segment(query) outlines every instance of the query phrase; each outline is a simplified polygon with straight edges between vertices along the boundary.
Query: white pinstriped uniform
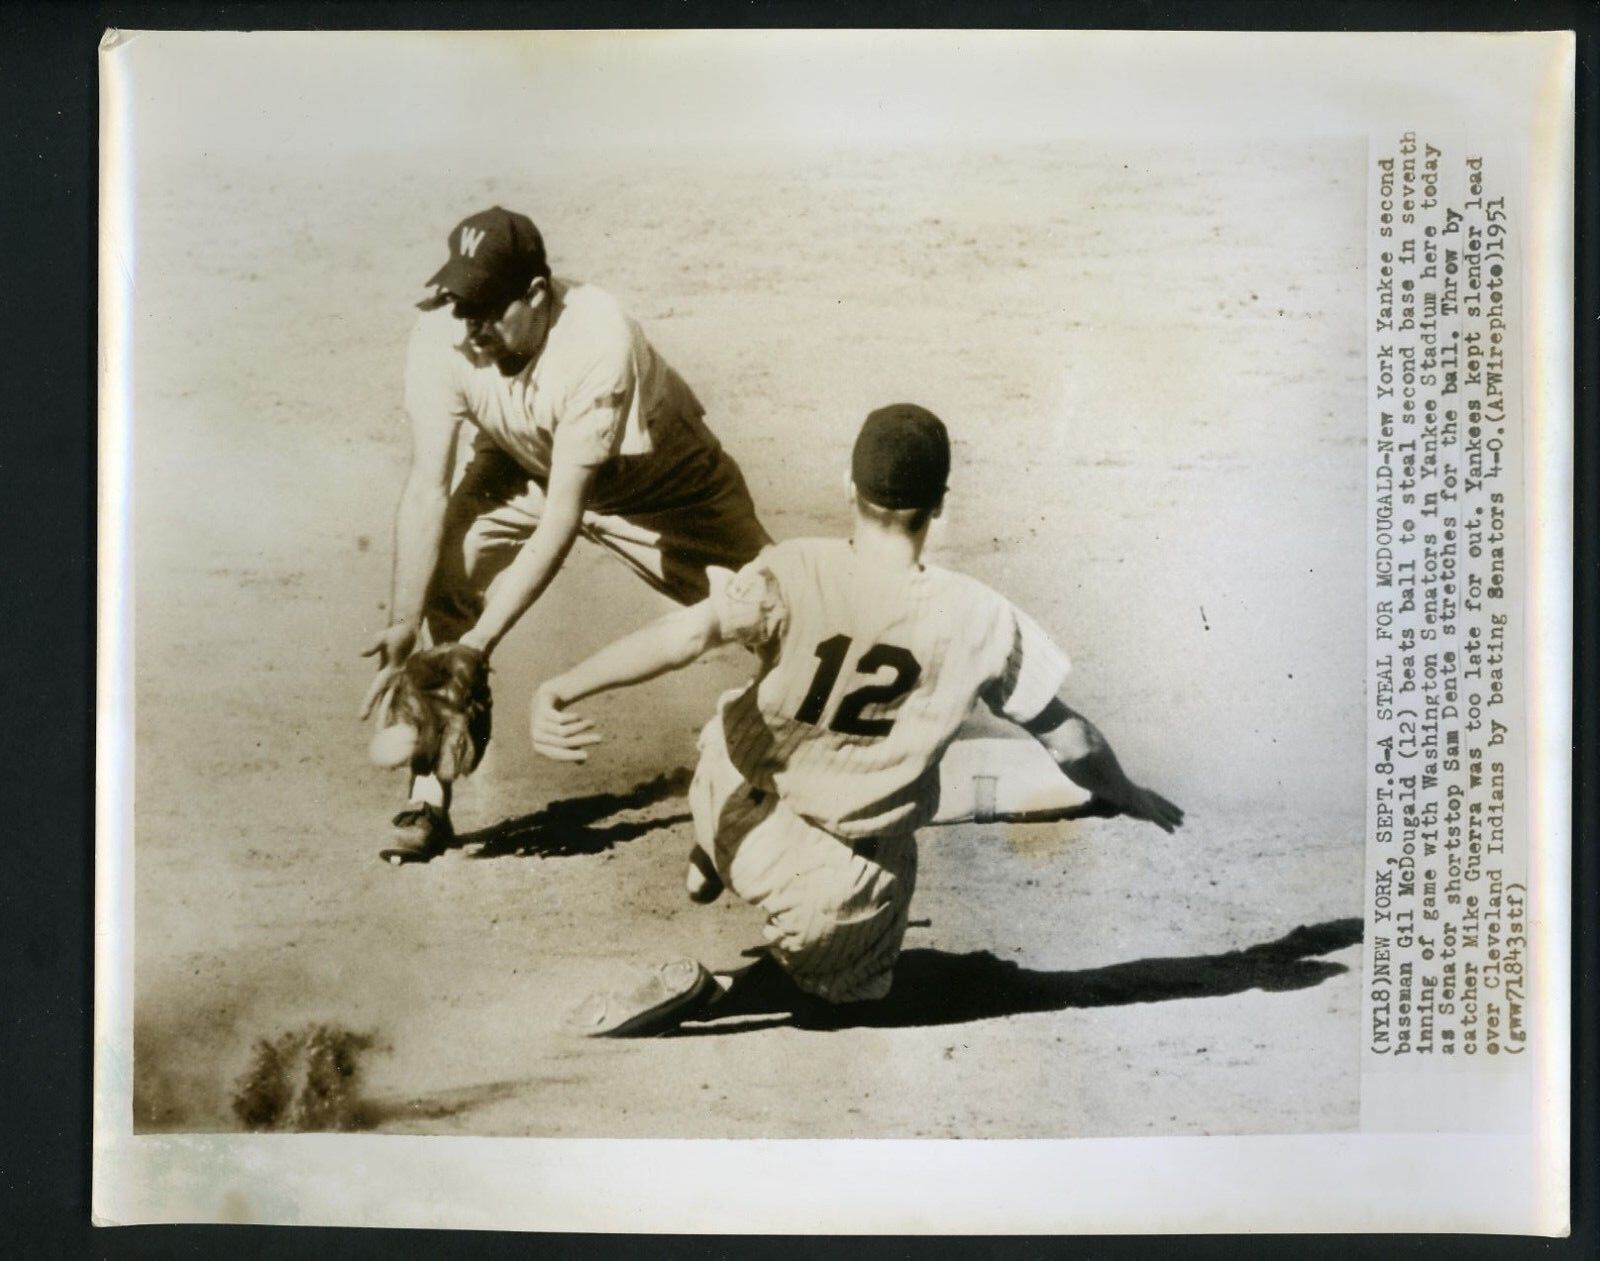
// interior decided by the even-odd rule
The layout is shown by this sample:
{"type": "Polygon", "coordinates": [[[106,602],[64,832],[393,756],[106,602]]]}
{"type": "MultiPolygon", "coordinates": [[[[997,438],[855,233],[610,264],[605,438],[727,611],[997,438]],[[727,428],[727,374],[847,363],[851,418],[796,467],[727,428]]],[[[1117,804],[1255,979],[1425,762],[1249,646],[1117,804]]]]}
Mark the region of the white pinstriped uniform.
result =
{"type": "Polygon", "coordinates": [[[749,686],[726,694],[701,737],[702,755],[691,797],[698,838],[733,891],[768,912],[767,936],[774,953],[803,988],[838,1002],[886,995],[903,938],[916,869],[914,834],[938,809],[938,763],[978,699],[1018,724],[1036,718],[1057,693],[1069,669],[1068,660],[1035,623],[1003,597],[972,578],[928,565],[905,571],[874,568],[845,540],[789,540],[767,549],[712,595],[723,633],[757,652],[762,666],[749,686]]]}

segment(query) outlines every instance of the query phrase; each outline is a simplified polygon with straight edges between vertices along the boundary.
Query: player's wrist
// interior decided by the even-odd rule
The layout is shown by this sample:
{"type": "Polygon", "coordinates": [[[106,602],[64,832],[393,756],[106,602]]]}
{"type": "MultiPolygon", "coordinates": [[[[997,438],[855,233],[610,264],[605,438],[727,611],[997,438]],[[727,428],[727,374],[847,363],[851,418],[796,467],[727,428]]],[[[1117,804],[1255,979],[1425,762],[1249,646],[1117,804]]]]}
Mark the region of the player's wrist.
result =
{"type": "Polygon", "coordinates": [[[546,680],[538,687],[538,699],[549,708],[559,710],[571,705],[578,698],[574,696],[570,681],[563,675],[546,680]]]}
{"type": "MultiPolygon", "coordinates": [[[[422,615],[420,610],[414,613],[391,612],[389,629],[398,631],[402,630],[408,632],[414,636],[420,634],[422,615]]],[[[391,609],[406,607],[395,602],[391,602],[391,609]]]]}
{"type": "Polygon", "coordinates": [[[476,626],[463,634],[457,642],[462,646],[473,650],[485,657],[489,656],[496,640],[476,626]]]}

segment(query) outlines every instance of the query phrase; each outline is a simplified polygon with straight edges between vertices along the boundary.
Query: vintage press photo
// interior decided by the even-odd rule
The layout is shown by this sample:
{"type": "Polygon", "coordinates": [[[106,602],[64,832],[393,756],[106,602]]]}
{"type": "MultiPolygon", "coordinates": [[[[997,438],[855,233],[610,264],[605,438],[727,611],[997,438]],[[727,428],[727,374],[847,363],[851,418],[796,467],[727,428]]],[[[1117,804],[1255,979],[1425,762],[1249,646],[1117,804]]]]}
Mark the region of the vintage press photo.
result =
{"type": "Polygon", "coordinates": [[[99,1218],[646,1230],[806,1230],[1565,1229],[1565,823],[1558,777],[1565,500],[1571,41],[1561,35],[1405,37],[1008,33],[112,34],[103,45],[102,616],[96,1212],[99,1218]],[[445,679],[480,707],[437,738],[445,679]],[[759,1193],[777,1183],[808,1187],[803,1206],[759,1193]],[[427,645],[459,645],[425,678],[427,645]]]}

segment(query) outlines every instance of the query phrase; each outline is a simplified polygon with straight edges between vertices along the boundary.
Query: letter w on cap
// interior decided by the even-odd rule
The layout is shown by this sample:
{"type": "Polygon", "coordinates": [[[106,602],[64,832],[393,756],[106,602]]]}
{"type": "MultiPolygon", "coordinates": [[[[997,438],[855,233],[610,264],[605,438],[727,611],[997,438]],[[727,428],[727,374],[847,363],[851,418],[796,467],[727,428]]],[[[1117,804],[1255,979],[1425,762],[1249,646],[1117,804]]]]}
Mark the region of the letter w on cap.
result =
{"type": "Polygon", "coordinates": [[[459,244],[459,254],[469,258],[474,257],[476,250],[485,237],[485,230],[477,227],[465,226],[461,229],[459,244]]]}

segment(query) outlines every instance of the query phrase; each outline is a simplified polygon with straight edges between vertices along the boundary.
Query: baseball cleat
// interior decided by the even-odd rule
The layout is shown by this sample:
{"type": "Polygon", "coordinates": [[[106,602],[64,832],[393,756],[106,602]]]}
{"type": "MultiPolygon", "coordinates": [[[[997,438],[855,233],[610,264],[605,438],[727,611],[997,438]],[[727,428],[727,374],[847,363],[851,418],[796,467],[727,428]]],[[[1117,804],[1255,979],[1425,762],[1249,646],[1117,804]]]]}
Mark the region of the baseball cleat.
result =
{"type": "Polygon", "coordinates": [[[724,883],[709,856],[696,844],[691,850],[685,884],[688,895],[693,902],[707,904],[715,902],[724,890],[724,883]]]}
{"type": "Polygon", "coordinates": [[[643,973],[636,984],[626,991],[607,990],[596,992],[585,999],[562,1021],[563,1030],[574,1035],[590,1037],[645,1037],[663,1033],[702,1011],[720,989],[711,973],[695,960],[682,958],[652,968],[643,973]]]}
{"type": "Polygon", "coordinates": [[[426,862],[442,853],[455,837],[448,815],[429,803],[411,803],[391,820],[394,831],[388,844],[380,850],[380,857],[392,865],[414,862],[426,862]]]}

